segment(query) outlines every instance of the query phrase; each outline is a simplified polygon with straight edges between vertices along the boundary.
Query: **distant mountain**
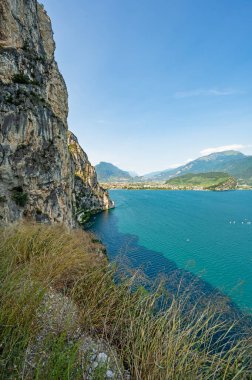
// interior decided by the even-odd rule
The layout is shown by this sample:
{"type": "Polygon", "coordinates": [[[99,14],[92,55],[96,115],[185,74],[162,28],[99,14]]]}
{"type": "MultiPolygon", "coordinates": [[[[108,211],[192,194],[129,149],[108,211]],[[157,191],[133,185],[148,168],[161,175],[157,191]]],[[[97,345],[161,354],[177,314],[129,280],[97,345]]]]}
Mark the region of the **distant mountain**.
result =
{"type": "Polygon", "coordinates": [[[168,169],[161,171],[159,171],[148,173],[142,176],[142,180],[145,181],[162,181],[166,180],[171,177],[172,173],[177,171],[177,167],[176,169],[168,169]]]}
{"type": "Polygon", "coordinates": [[[124,182],[131,181],[133,177],[129,174],[129,172],[122,170],[114,165],[110,163],[104,162],[100,162],[99,164],[95,166],[98,180],[100,182],[124,182]]]}
{"type": "Polygon", "coordinates": [[[205,173],[189,173],[179,176],[173,178],[166,181],[166,184],[179,189],[188,189],[199,188],[211,190],[226,190],[235,189],[237,186],[237,179],[227,173],[223,172],[209,172],[205,173]]]}
{"type": "Polygon", "coordinates": [[[252,184],[252,156],[247,156],[241,153],[236,151],[231,150],[217,153],[213,153],[209,155],[201,157],[175,169],[172,169],[150,174],[144,175],[144,180],[155,181],[165,181],[171,178],[177,177],[177,176],[189,173],[196,173],[219,172],[225,172],[240,179],[249,184],[252,184]]]}
{"type": "Polygon", "coordinates": [[[130,177],[135,177],[139,178],[139,175],[134,171],[129,171],[128,173],[132,176],[130,177]]]}
{"type": "Polygon", "coordinates": [[[250,185],[252,185],[252,156],[245,156],[242,160],[231,162],[225,165],[224,170],[234,176],[238,179],[240,183],[244,183],[250,185]]]}

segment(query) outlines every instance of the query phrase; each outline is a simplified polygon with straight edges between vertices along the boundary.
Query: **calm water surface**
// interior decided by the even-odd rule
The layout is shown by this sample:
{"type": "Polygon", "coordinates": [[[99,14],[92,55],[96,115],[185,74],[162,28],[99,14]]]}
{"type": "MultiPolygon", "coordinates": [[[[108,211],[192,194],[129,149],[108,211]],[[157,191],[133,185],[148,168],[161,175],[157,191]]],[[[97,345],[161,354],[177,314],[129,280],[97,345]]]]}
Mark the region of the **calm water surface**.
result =
{"type": "Polygon", "coordinates": [[[142,190],[138,191],[114,190],[109,193],[116,204],[116,208],[95,217],[94,222],[91,228],[103,241],[107,247],[110,258],[114,259],[118,254],[125,254],[136,266],[145,264],[148,274],[154,275],[160,272],[168,272],[176,267],[182,270],[186,270],[202,278],[205,282],[227,294],[238,306],[247,311],[252,311],[252,191],[214,192],[186,191],[154,191],[142,190]]]}

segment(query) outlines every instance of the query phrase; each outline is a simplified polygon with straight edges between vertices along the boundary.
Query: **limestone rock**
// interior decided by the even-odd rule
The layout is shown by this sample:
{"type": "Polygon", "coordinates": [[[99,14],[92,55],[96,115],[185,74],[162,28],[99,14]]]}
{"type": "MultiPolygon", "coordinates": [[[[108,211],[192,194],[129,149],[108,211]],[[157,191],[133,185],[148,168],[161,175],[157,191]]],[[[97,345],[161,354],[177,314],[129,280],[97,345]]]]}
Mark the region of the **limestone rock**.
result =
{"type": "Polygon", "coordinates": [[[87,157],[80,147],[78,158],[70,154],[68,147],[67,125],[68,105],[67,89],[63,78],[54,59],[54,52],[55,46],[50,19],[41,5],[35,0],[1,0],[0,5],[0,222],[11,222],[23,218],[30,218],[45,222],[60,222],[71,226],[75,226],[75,212],[77,202],[84,212],[103,210],[111,206],[108,195],[98,184],[94,170],[88,161],[87,157]]]}
{"type": "Polygon", "coordinates": [[[120,380],[130,380],[130,374],[124,368],[121,362],[117,351],[104,340],[95,336],[88,335],[82,328],[79,322],[79,309],[69,297],[68,297],[51,289],[45,293],[36,315],[36,323],[39,328],[38,333],[34,340],[30,342],[26,351],[24,370],[24,378],[35,379],[35,370],[38,366],[45,367],[50,357],[50,353],[46,345],[53,335],[55,340],[64,337],[64,346],[70,350],[78,346],[78,354],[75,359],[75,368],[81,372],[84,379],[88,380],[101,379],[107,380],[111,379],[120,380]]]}
{"type": "Polygon", "coordinates": [[[72,132],[68,132],[68,146],[74,166],[74,203],[77,219],[79,223],[84,223],[91,213],[95,213],[101,210],[106,210],[114,206],[110,200],[107,192],[99,185],[94,167],[90,163],[86,154],[80,146],[76,137],[72,132]]]}

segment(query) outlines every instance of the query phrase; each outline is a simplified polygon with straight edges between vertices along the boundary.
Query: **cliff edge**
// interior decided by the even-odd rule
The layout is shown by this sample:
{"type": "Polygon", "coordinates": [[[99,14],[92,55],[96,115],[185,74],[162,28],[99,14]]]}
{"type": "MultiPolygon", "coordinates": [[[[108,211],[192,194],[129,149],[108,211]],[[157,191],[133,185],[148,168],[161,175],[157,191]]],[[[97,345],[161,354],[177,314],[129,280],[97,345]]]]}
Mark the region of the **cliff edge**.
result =
{"type": "Polygon", "coordinates": [[[95,170],[89,162],[87,156],[80,147],[77,140],[68,130],[67,122],[68,110],[68,98],[66,85],[54,58],[55,45],[50,19],[42,6],[35,0],[1,0],[0,7],[0,222],[7,223],[24,218],[51,223],[59,222],[71,226],[75,226],[77,218],[80,222],[85,221],[87,213],[100,211],[112,207],[108,194],[97,182],[95,170]]]}

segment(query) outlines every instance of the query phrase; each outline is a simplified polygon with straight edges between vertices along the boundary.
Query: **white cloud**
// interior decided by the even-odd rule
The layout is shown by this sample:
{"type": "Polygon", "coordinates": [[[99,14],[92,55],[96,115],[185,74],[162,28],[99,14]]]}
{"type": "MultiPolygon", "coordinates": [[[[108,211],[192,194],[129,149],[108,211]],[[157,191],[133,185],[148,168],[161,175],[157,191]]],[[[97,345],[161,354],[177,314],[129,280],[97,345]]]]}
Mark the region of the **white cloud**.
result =
{"type": "Polygon", "coordinates": [[[227,88],[225,89],[197,89],[189,91],[180,91],[175,93],[174,96],[174,97],[178,99],[183,98],[191,97],[206,96],[225,96],[237,94],[242,92],[233,89],[227,88]]]}
{"type": "Polygon", "coordinates": [[[186,163],[184,162],[182,163],[177,163],[169,165],[168,171],[170,169],[176,169],[176,168],[184,165],[186,163]]]}
{"type": "Polygon", "coordinates": [[[212,153],[221,152],[229,150],[240,150],[245,149],[251,147],[251,145],[233,144],[231,145],[222,146],[216,147],[212,147],[204,149],[199,153],[202,155],[208,155],[212,153]]]}
{"type": "Polygon", "coordinates": [[[169,169],[175,169],[181,166],[185,165],[190,162],[194,160],[195,159],[190,158],[185,161],[181,163],[178,163],[169,165],[169,169]]]}

